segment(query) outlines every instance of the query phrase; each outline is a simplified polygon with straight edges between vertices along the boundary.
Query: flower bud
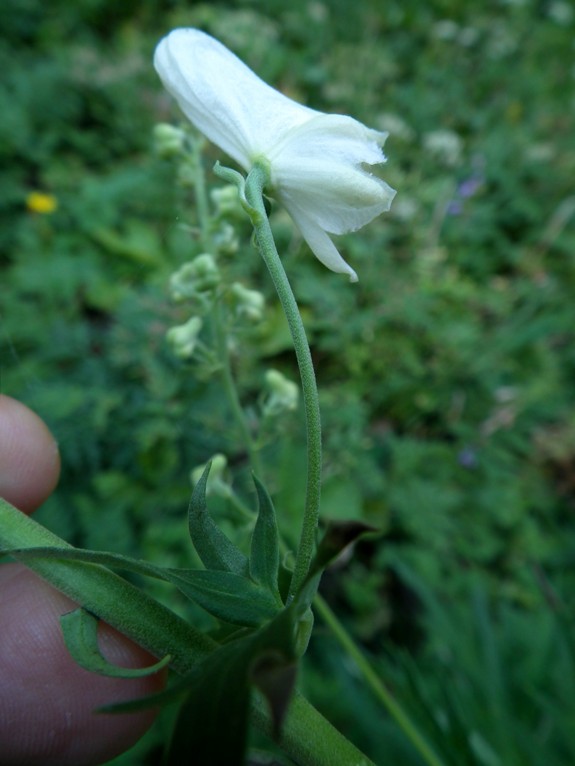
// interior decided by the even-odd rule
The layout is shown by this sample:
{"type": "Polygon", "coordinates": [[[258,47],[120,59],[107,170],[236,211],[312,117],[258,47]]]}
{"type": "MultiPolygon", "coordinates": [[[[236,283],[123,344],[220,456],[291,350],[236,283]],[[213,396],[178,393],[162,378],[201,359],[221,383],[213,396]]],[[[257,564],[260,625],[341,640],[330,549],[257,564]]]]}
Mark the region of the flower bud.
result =
{"type": "Polygon", "coordinates": [[[216,208],[217,214],[221,216],[243,216],[243,212],[240,200],[238,187],[230,184],[222,187],[216,188],[210,191],[210,196],[216,208]]]}
{"type": "Polygon", "coordinates": [[[174,355],[181,359],[190,359],[193,355],[196,348],[199,334],[202,328],[202,321],[200,317],[195,316],[182,325],[175,326],[169,329],[166,334],[166,339],[174,355]]]}
{"type": "Polygon", "coordinates": [[[213,242],[215,247],[219,253],[230,256],[236,254],[239,248],[239,241],[235,230],[233,226],[227,223],[223,223],[213,235],[213,242]]]}
{"type": "MultiPolygon", "coordinates": [[[[211,459],[211,467],[206,487],[206,495],[213,494],[227,497],[231,494],[231,490],[223,475],[227,467],[227,460],[226,456],[220,453],[216,453],[211,459]]],[[[190,476],[192,484],[195,486],[203,474],[207,464],[203,464],[192,469],[190,476]]]]}
{"type": "Polygon", "coordinates": [[[203,293],[211,291],[220,283],[221,279],[220,273],[215,260],[211,254],[205,253],[199,255],[191,261],[183,265],[170,277],[169,288],[172,299],[176,302],[180,302],[197,297],[198,293],[203,293]]]}
{"type": "Polygon", "coordinates": [[[234,282],[231,287],[230,293],[232,298],[233,308],[238,318],[245,318],[254,323],[261,321],[263,317],[263,313],[265,306],[265,299],[262,293],[247,288],[238,282],[234,282]]]}
{"type": "Polygon", "coordinates": [[[155,126],[153,130],[153,134],[155,149],[158,155],[164,159],[169,159],[180,155],[185,147],[186,135],[184,131],[176,127],[166,123],[160,123],[155,126]]]}
{"type": "Polygon", "coordinates": [[[195,189],[197,178],[197,166],[195,158],[190,155],[183,155],[182,160],[178,163],[176,181],[183,189],[195,189]]]}
{"type": "Polygon", "coordinates": [[[286,411],[292,411],[297,408],[299,397],[299,388],[297,384],[287,378],[280,372],[274,369],[269,369],[265,375],[265,382],[270,394],[264,406],[264,414],[274,416],[286,411]]]}

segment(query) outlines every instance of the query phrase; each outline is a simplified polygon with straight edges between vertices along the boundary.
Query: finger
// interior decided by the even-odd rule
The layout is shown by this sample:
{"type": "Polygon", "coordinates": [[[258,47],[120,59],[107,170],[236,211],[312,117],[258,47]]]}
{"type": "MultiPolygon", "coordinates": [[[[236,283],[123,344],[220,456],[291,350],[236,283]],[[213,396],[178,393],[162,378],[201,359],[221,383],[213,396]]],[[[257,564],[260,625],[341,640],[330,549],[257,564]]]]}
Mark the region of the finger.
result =
{"type": "Polygon", "coordinates": [[[0,395],[0,496],[27,513],[31,513],[50,495],[57,483],[60,471],[60,459],[57,444],[42,420],[23,404],[5,395],[0,395]]]}
{"type": "MultiPolygon", "coordinates": [[[[93,713],[98,706],[148,695],[162,688],[165,681],[165,673],[141,679],[112,679],[83,671],[72,659],[64,645],[58,616],[75,608],[75,604],[21,565],[4,563],[0,568],[0,624],[3,630],[0,645],[0,755],[1,766],[51,766],[89,766],[106,761],[130,747],[148,728],[155,715],[149,711],[127,715],[105,715],[93,713]]],[[[10,397],[0,395],[0,495],[27,512],[33,511],[52,491],[59,477],[60,461],[55,441],[42,421],[26,407],[10,397]]],[[[142,667],[153,663],[154,659],[146,652],[109,626],[102,623],[99,634],[102,651],[110,662],[128,667],[142,667]]]]}
{"type": "MultiPolygon", "coordinates": [[[[0,761],[3,765],[42,766],[90,766],[105,762],[131,747],[150,726],[155,715],[153,711],[115,715],[94,713],[95,709],[102,705],[145,696],[162,688],[165,678],[163,673],[140,679],[121,679],[104,677],[85,671],[76,664],[65,647],[58,620],[59,616],[77,606],[21,565],[3,565],[0,589],[0,618],[2,626],[2,639],[0,646],[0,761]]],[[[128,667],[144,667],[154,661],[148,654],[109,626],[101,623],[98,640],[103,653],[110,662],[128,667]]]]}

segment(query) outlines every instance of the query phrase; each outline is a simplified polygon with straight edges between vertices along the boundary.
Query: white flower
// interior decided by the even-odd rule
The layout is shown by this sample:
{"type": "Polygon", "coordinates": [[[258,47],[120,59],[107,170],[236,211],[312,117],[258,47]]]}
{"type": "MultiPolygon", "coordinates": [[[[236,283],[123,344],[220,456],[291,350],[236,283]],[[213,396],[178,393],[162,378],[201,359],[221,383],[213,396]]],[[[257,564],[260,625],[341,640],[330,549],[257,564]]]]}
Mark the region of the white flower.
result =
{"type": "Polygon", "coordinates": [[[386,161],[381,149],[387,134],[372,130],[348,116],[325,114],[298,104],[266,84],[233,54],[215,39],[197,29],[176,29],[159,42],[153,62],[166,89],[175,97],[184,113],[197,128],[248,172],[256,161],[263,159],[269,163],[273,194],[286,208],[317,258],[332,271],[348,274],[353,282],[357,280],[356,274],[342,258],[329,236],[357,230],[388,209],[395,193],[385,182],[365,170],[363,166],[376,165],[386,161]]]}

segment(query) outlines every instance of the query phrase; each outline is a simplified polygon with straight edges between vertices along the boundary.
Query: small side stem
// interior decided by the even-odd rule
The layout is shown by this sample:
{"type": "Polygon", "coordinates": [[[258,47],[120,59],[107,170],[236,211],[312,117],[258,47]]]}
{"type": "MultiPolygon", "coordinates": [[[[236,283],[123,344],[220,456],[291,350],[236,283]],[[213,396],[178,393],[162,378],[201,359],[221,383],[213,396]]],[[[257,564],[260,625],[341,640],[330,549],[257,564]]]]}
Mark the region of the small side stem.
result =
{"type": "Polygon", "coordinates": [[[219,302],[215,302],[212,313],[214,332],[218,356],[221,366],[221,377],[225,392],[234,418],[239,428],[243,442],[248,452],[252,468],[256,475],[263,478],[263,470],[259,453],[247,421],[238,393],[231,367],[230,353],[227,344],[227,334],[224,327],[219,302]]]}
{"type": "Polygon", "coordinates": [[[191,148],[194,165],[194,174],[193,179],[196,203],[202,246],[206,251],[210,251],[211,240],[209,227],[210,219],[209,203],[206,189],[205,174],[202,158],[202,148],[199,142],[200,138],[191,142],[191,148]]]}
{"type": "Polygon", "coordinates": [[[261,254],[270,274],[289,325],[300,373],[306,420],[307,450],[307,478],[305,508],[299,544],[290,589],[290,599],[295,594],[306,578],[316,546],[316,538],[319,516],[321,484],[321,424],[318,393],[311,354],[305,330],[297,304],[277,250],[263,201],[263,190],[269,179],[267,168],[256,163],[248,176],[245,187],[246,199],[253,209],[252,222],[261,254]]]}
{"type": "Polygon", "coordinates": [[[320,594],[318,592],[314,599],[314,605],[322,619],[330,629],[341,646],[354,661],[367,685],[389,713],[424,760],[430,766],[445,766],[437,756],[404,710],[381,681],[365,657],[341,623],[320,594]]]}
{"type": "MultiPolygon", "coordinates": [[[[239,428],[243,443],[248,452],[252,468],[258,476],[263,476],[260,456],[245,416],[232,372],[230,354],[227,343],[227,337],[220,304],[216,298],[212,312],[212,319],[216,346],[221,367],[221,377],[225,394],[230,406],[234,418],[239,428]]],[[[201,145],[197,139],[191,142],[191,148],[194,165],[194,174],[193,179],[200,234],[201,245],[206,252],[210,252],[213,245],[210,229],[210,206],[206,187],[205,174],[202,159],[201,145]]]]}

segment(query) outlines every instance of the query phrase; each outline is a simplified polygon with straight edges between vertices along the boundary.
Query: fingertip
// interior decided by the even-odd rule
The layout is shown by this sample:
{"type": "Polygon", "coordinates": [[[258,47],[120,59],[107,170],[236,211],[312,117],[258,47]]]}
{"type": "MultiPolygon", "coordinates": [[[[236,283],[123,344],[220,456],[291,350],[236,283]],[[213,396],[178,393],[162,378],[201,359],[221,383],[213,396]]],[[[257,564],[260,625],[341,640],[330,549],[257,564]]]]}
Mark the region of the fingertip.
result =
{"type": "Polygon", "coordinates": [[[31,513],[49,496],[57,484],[60,472],[60,458],[57,443],[45,424],[33,411],[18,401],[6,395],[0,394],[0,496],[26,513],[31,513]]]}
{"type": "MultiPolygon", "coordinates": [[[[0,621],[4,627],[0,649],[0,763],[34,766],[92,766],[103,763],[125,751],[137,742],[154,721],[157,711],[148,710],[127,714],[105,714],[96,712],[101,706],[147,696],[162,689],[166,679],[165,672],[134,679],[110,678],[88,672],[76,664],[65,647],[59,622],[59,616],[76,608],[75,604],[20,564],[3,566],[0,593],[0,621]]],[[[155,659],[109,625],[101,624],[99,628],[99,644],[104,655],[113,664],[129,667],[145,667],[154,663],[155,659]]]]}

